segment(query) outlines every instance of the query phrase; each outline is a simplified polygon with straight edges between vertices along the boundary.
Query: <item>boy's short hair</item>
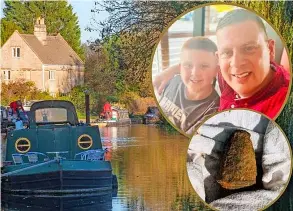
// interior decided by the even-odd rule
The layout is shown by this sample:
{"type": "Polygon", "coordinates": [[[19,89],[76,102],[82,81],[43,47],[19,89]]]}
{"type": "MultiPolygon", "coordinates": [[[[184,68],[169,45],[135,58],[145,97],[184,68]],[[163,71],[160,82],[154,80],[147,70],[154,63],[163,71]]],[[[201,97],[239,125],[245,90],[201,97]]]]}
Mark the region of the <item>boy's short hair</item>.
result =
{"type": "Polygon", "coordinates": [[[205,37],[195,37],[188,39],[183,45],[181,51],[188,49],[189,50],[203,50],[214,53],[217,51],[217,47],[215,43],[209,39],[205,37]]]}
{"type": "Polygon", "coordinates": [[[261,18],[256,14],[248,10],[244,9],[238,9],[230,11],[223,16],[219,21],[216,30],[216,32],[221,29],[225,27],[236,23],[240,23],[246,21],[251,20],[257,23],[260,28],[264,32],[266,37],[268,37],[267,33],[266,28],[261,18]]]}

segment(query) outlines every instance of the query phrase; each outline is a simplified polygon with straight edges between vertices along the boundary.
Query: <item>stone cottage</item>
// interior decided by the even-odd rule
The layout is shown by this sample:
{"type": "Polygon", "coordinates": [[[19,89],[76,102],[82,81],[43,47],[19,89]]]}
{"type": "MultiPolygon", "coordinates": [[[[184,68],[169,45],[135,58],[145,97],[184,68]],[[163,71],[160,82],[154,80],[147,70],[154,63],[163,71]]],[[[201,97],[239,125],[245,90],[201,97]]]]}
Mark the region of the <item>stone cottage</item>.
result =
{"type": "Polygon", "coordinates": [[[11,80],[26,80],[35,82],[37,88],[43,91],[48,91],[53,97],[58,93],[66,93],[70,91],[73,86],[83,84],[84,80],[84,63],[71,47],[68,44],[60,34],[53,36],[47,36],[46,26],[43,18],[38,18],[34,27],[34,34],[21,34],[16,30],[4,44],[1,49],[1,83],[7,83],[11,80]]]}

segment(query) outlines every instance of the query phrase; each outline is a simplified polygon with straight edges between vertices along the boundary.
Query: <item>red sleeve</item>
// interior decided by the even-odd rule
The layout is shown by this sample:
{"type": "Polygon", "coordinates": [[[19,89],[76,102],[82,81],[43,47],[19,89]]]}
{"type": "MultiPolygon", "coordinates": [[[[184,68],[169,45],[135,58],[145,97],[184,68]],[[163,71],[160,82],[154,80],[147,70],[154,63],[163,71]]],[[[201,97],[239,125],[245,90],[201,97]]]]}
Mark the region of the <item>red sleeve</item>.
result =
{"type": "Polygon", "coordinates": [[[15,101],[11,103],[10,102],[10,107],[13,111],[14,114],[16,111],[17,105],[15,101]]]}
{"type": "Polygon", "coordinates": [[[277,94],[275,94],[265,106],[266,110],[266,111],[262,113],[264,113],[271,118],[274,119],[277,117],[277,114],[280,114],[280,110],[284,103],[287,95],[288,90],[289,89],[284,87],[280,89],[277,94]]]}

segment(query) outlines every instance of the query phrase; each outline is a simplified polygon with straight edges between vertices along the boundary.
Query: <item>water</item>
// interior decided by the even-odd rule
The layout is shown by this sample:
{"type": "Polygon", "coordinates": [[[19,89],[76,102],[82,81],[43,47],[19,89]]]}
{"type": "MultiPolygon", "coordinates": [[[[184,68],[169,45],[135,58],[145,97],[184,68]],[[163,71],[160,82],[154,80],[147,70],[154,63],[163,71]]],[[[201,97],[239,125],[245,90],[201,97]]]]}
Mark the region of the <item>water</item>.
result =
{"type": "Polygon", "coordinates": [[[185,137],[181,135],[170,135],[152,125],[133,125],[122,127],[104,127],[100,128],[101,136],[103,144],[109,151],[106,155],[106,159],[111,160],[113,172],[117,176],[118,182],[118,191],[111,193],[102,193],[97,196],[81,196],[73,198],[62,198],[58,197],[54,198],[47,198],[41,197],[35,198],[11,197],[6,200],[11,202],[5,204],[5,210],[88,210],[187,210],[201,210],[204,206],[198,199],[188,179],[186,168],[186,156],[189,140],[185,137]]]}
{"type": "Polygon", "coordinates": [[[117,197],[113,197],[112,202],[113,210],[180,210],[184,208],[196,208],[198,205],[196,196],[187,177],[186,166],[186,156],[189,140],[185,137],[181,135],[170,135],[154,126],[138,125],[134,125],[130,127],[106,127],[101,129],[101,134],[104,146],[108,147],[112,149],[110,157],[114,174],[117,174],[119,188],[117,197]]]}

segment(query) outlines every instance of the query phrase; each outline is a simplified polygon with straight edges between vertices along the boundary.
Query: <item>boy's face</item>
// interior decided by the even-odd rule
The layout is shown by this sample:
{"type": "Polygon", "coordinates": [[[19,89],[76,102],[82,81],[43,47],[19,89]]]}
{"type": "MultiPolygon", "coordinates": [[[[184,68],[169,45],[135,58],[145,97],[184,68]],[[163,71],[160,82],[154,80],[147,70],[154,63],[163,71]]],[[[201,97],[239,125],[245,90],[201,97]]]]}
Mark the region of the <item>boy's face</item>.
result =
{"type": "Polygon", "coordinates": [[[217,60],[215,55],[211,52],[204,50],[200,50],[184,49],[181,53],[180,72],[181,78],[183,82],[189,91],[194,92],[201,90],[202,91],[206,88],[211,86],[217,73],[217,60]]]}
{"type": "Polygon", "coordinates": [[[265,80],[269,74],[270,70],[270,60],[274,59],[274,40],[266,40],[264,33],[257,24],[255,21],[247,21],[227,26],[219,30],[216,35],[217,35],[218,50],[217,54],[219,59],[219,63],[222,75],[224,79],[232,89],[242,97],[249,97],[265,85],[265,80]]]}

